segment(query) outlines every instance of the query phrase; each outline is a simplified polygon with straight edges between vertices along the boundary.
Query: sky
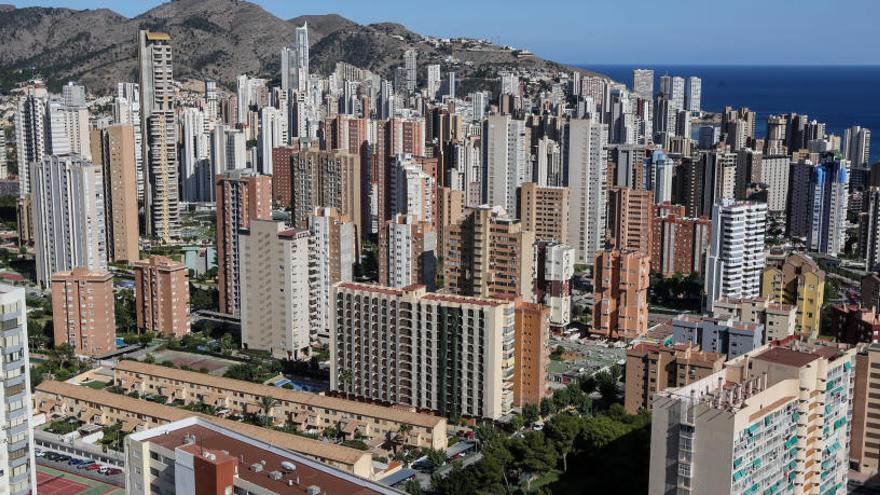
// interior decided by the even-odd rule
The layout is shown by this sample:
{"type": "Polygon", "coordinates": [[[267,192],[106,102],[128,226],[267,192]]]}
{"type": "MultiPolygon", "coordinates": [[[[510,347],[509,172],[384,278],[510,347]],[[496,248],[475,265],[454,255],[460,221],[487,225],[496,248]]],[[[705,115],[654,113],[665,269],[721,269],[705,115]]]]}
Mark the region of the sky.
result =
{"type": "MultiPolygon", "coordinates": [[[[835,64],[880,65],[880,37],[876,28],[880,13],[880,0],[735,0],[731,2],[716,2],[709,0],[572,0],[568,1],[500,0],[447,0],[436,2],[405,0],[252,0],[276,16],[287,19],[306,14],[337,13],[359,23],[397,22],[416,32],[442,37],[462,36],[480,38],[531,50],[539,56],[570,64],[763,65],[818,65],[835,64]]],[[[155,0],[11,0],[17,7],[44,6],[75,8],[110,8],[123,15],[133,17],[162,2],[155,0]]]]}

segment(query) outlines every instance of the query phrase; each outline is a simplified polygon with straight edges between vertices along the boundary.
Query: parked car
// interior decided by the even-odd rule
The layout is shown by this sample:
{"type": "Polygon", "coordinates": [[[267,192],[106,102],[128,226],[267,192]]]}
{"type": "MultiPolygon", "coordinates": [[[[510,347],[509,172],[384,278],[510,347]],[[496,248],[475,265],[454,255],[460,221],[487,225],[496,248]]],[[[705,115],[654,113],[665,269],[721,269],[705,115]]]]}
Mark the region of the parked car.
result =
{"type": "Polygon", "coordinates": [[[117,475],[122,473],[122,470],[117,468],[108,468],[105,474],[107,474],[109,476],[117,475]]]}
{"type": "Polygon", "coordinates": [[[92,461],[88,461],[84,462],[77,465],[77,469],[86,469],[93,465],[95,466],[99,466],[96,462],[92,461]]]}
{"type": "Polygon", "coordinates": [[[38,457],[44,457],[46,454],[43,450],[37,449],[35,451],[35,456],[38,457]]]}
{"type": "Polygon", "coordinates": [[[77,466],[87,462],[86,460],[77,458],[70,458],[68,462],[69,465],[73,466],[77,466]]]}
{"type": "Polygon", "coordinates": [[[97,463],[95,463],[85,467],[86,470],[91,471],[95,471],[100,469],[101,467],[101,465],[97,463]]]}

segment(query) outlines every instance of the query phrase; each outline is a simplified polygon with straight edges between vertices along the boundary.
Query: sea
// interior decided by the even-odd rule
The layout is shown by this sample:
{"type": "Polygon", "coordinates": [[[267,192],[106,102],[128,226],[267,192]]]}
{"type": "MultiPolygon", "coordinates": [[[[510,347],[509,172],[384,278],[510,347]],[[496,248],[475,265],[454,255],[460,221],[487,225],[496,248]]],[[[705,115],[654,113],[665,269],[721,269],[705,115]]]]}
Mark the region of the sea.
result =
{"type": "Polygon", "coordinates": [[[726,106],[747,107],[757,113],[756,135],[763,137],[766,131],[767,116],[771,114],[790,113],[806,114],[810,119],[825,123],[827,132],[843,137],[845,129],[856,124],[872,131],[871,162],[880,160],[880,66],[795,66],[661,65],[579,65],[579,67],[606,75],[619,82],[632,86],[632,69],[637,68],[653,69],[655,73],[655,91],[659,90],[659,77],[665,74],[684,77],[695,76],[702,78],[702,107],[703,111],[720,112],[726,106]]]}

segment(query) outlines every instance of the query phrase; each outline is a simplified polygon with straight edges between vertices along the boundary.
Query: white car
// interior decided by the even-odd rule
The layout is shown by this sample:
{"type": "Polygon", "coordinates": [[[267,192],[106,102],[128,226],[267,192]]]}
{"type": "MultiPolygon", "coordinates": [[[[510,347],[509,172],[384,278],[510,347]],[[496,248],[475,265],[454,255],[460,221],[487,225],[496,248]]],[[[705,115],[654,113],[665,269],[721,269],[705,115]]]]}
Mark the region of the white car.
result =
{"type": "Polygon", "coordinates": [[[43,457],[45,456],[45,452],[41,450],[37,449],[36,451],[35,449],[35,456],[38,457],[43,457]]]}

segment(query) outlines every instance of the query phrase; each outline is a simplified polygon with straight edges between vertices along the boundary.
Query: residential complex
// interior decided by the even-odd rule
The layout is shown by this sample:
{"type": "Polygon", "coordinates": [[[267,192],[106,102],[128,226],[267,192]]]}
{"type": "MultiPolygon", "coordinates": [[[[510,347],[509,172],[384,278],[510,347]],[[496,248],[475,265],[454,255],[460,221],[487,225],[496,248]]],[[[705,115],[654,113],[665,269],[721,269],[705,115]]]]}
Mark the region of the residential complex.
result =
{"type": "Polygon", "coordinates": [[[814,337],[818,336],[820,321],[820,313],[824,299],[826,273],[821,270],[813,259],[804,254],[797,253],[784,258],[781,263],[768,264],[763,270],[762,278],[761,295],[775,303],[795,305],[797,313],[797,332],[809,334],[814,337]]]}
{"type": "Polygon", "coordinates": [[[151,332],[168,336],[181,337],[189,332],[189,283],[187,270],[184,264],[161,256],[154,256],[149,259],[133,262],[135,278],[135,303],[137,327],[140,333],[151,332]]]}
{"type": "Polygon", "coordinates": [[[614,250],[601,251],[597,254],[594,270],[593,319],[593,332],[611,338],[631,339],[647,333],[648,317],[647,291],[649,287],[650,259],[640,251],[632,250],[614,250]]]}
{"type": "Polygon", "coordinates": [[[732,200],[724,200],[714,206],[712,220],[712,231],[706,266],[704,290],[706,295],[706,309],[711,312],[714,301],[722,297],[742,298],[757,297],[761,289],[761,278],[764,267],[764,246],[766,211],[766,204],[750,202],[739,202],[732,200]]]}
{"type": "Polygon", "coordinates": [[[78,355],[97,357],[116,349],[116,328],[112,276],[109,272],[91,271],[86,268],[77,268],[71,271],[55,273],[51,278],[52,312],[55,345],[70,344],[78,355]]]}

